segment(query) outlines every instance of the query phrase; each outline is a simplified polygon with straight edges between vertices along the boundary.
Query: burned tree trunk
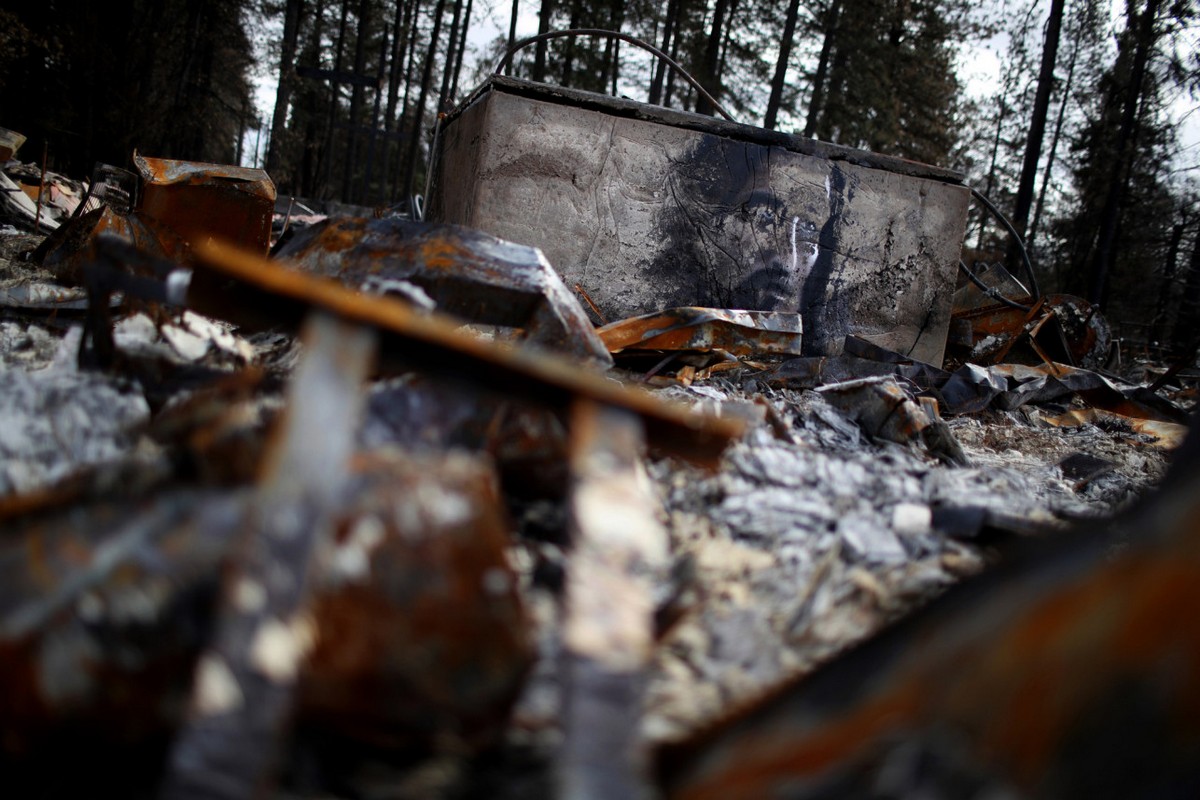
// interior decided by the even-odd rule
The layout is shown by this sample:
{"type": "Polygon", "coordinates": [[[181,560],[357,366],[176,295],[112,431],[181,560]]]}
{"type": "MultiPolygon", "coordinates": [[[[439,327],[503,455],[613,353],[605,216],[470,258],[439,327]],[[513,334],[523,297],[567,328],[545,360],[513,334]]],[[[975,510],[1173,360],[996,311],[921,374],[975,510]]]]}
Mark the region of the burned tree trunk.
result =
{"type": "Polygon", "coordinates": [[[1045,170],[1043,175],[1027,238],[1027,245],[1031,247],[1036,237],[1044,207],[1047,189],[1056,158],[1058,148],[1064,124],[1066,109],[1073,89],[1075,70],[1080,49],[1080,42],[1078,38],[1072,50],[1067,73],[1062,90],[1062,94],[1045,170]]]}
{"type": "Polygon", "coordinates": [[[415,175],[420,135],[424,120],[425,106],[432,78],[433,63],[436,57],[442,19],[444,14],[446,0],[438,0],[434,13],[430,45],[425,58],[420,88],[415,106],[403,183],[405,194],[411,196],[415,175]]]}
{"type": "MultiPolygon", "coordinates": [[[[1054,73],[1064,8],[1064,0],[1052,0],[1046,32],[1037,86],[1013,215],[1012,223],[1018,234],[1024,237],[1032,204],[1037,170],[1040,159],[1051,93],[1054,82],[1054,73]]],[[[1008,260],[1010,271],[1016,274],[1020,256],[1016,239],[1010,241],[1008,260]]]]}
{"type": "Polygon", "coordinates": [[[459,44],[453,70],[453,78],[450,95],[451,99],[459,97],[459,80],[464,59],[464,55],[473,7],[473,0],[468,0],[464,14],[464,24],[462,25],[459,44]]]}
{"type": "Polygon", "coordinates": [[[266,160],[266,168],[269,173],[277,172],[281,157],[282,140],[286,126],[288,109],[295,78],[294,64],[298,38],[299,22],[304,4],[303,0],[287,0],[281,44],[278,87],[272,119],[271,130],[266,160]]]}
{"type": "MultiPolygon", "coordinates": [[[[456,51],[458,46],[459,32],[459,27],[462,22],[463,0],[455,0],[452,21],[446,49],[446,57],[442,73],[442,80],[436,109],[438,114],[446,111],[450,93],[450,83],[454,64],[457,58],[456,51]]],[[[467,24],[463,23],[464,29],[467,24]]]]}
{"type": "Polygon", "coordinates": [[[397,0],[393,25],[392,47],[388,72],[388,97],[383,122],[383,127],[385,134],[383,151],[384,157],[378,187],[381,196],[388,192],[389,181],[394,192],[394,181],[390,181],[394,154],[398,147],[390,135],[394,127],[400,127],[402,123],[398,123],[395,116],[399,98],[399,89],[401,73],[405,66],[405,56],[408,50],[408,43],[413,35],[412,27],[414,22],[413,13],[416,0],[397,0]]]}
{"type": "Polygon", "coordinates": [[[1197,230],[1195,237],[1183,294],[1173,330],[1172,344],[1175,355],[1178,359],[1194,359],[1200,340],[1200,230],[1197,230]]]}
{"type": "Polygon", "coordinates": [[[843,0],[835,0],[827,12],[824,38],[812,84],[812,91],[803,135],[810,138],[816,134],[820,118],[823,112],[830,61],[835,44],[837,27],[843,0]]]}
{"type": "Polygon", "coordinates": [[[1171,290],[1177,271],[1179,252],[1187,220],[1185,211],[1183,220],[1174,225],[1171,235],[1161,281],[1150,334],[1151,343],[1156,344],[1161,342],[1167,318],[1167,313],[1170,300],[1171,290]]]}
{"type": "MultiPolygon", "coordinates": [[[[680,0],[669,0],[667,7],[662,40],[658,48],[665,53],[670,53],[676,35],[677,19],[679,12],[680,0]]],[[[657,63],[653,79],[648,94],[648,103],[656,105],[663,101],[663,83],[667,66],[666,62],[660,59],[657,63]]]]}
{"type": "Polygon", "coordinates": [[[357,30],[355,46],[354,75],[355,81],[351,95],[348,124],[346,153],[343,167],[342,196],[343,202],[352,202],[356,200],[352,192],[354,174],[359,153],[359,128],[363,102],[364,86],[357,80],[363,75],[366,61],[366,40],[369,34],[370,22],[369,16],[370,6],[368,0],[360,0],[357,13],[357,30]]]}
{"type": "MultiPolygon", "coordinates": [[[[563,56],[563,64],[561,82],[563,86],[570,86],[574,67],[575,51],[575,37],[568,37],[564,43],[563,56]]],[[[582,0],[575,0],[572,4],[569,28],[574,29],[580,27],[580,16],[582,9],[582,0]]]]}
{"type": "MultiPolygon", "coordinates": [[[[719,67],[720,46],[725,18],[728,10],[729,0],[717,0],[713,15],[712,25],[705,49],[701,83],[712,96],[719,99],[721,78],[719,67]]],[[[716,109],[706,96],[698,93],[695,108],[696,113],[712,115],[716,109]]]]}
{"type": "MultiPolygon", "coordinates": [[[[332,173],[332,154],[339,96],[338,84],[336,78],[330,82],[331,86],[329,108],[324,151],[323,155],[324,159],[322,194],[328,195],[330,180],[332,173]]],[[[343,61],[349,0],[342,0],[334,72],[341,73],[343,61]]]]}
{"type": "MultiPolygon", "coordinates": [[[[513,0],[510,18],[507,46],[507,49],[510,53],[515,43],[516,26],[519,9],[519,0],[513,0]]],[[[505,68],[505,75],[511,75],[513,67],[511,58],[505,68]]]]}
{"type": "Polygon", "coordinates": [[[1135,153],[1135,130],[1147,66],[1156,38],[1155,24],[1161,0],[1149,0],[1138,21],[1135,54],[1123,103],[1121,121],[1115,144],[1116,151],[1112,162],[1109,185],[1099,223],[1099,238],[1092,270],[1088,300],[1103,310],[1107,303],[1109,275],[1114,261],[1121,208],[1128,190],[1129,178],[1135,153]]]}
{"type": "MultiPolygon", "coordinates": [[[[547,41],[543,40],[538,42],[535,46],[535,58],[531,79],[541,83],[545,80],[547,47],[547,41]]],[[[542,0],[539,15],[539,24],[538,31],[539,35],[549,32],[551,18],[554,12],[554,5],[553,0],[542,0]]]]}
{"type": "MultiPolygon", "coordinates": [[[[799,0],[791,0],[788,7],[779,54],[771,87],[771,93],[769,98],[763,125],[768,129],[775,129],[783,92],[788,64],[790,57],[799,7],[799,0]]],[[[827,58],[827,49],[823,46],[821,54],[827,58]]]]}

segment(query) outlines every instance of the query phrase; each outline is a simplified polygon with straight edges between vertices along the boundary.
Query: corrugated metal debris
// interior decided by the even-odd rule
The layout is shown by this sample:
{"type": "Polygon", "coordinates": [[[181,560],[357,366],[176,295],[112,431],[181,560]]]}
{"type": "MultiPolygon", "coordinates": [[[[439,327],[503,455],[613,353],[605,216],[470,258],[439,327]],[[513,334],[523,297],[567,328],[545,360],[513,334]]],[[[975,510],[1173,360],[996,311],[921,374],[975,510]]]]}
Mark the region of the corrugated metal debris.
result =
{"type": "MultiPolygon", "coordinates": [[[[1095,310],[1070,297],[1035,298],[999,269],[957,295],[954,320],[888,337],[851,319],[867,295],[808,291],[804,308],[707,308],[713,293],[677,291],[679,301],[594,328],[586,311],[621,316],[620,290],[566,268],[572,292],[540,249],[445,223],[293,213],[262,172],[137,157],[135,174],[104,166],[47,220],[63,223],[51,234],[0,232],[0,529],[0,773],[13,796],[76,797],[101,785],[124,796],[455,797],[1069,796],[1194,787],[1200,755],[1200,642],[1193,632],[1196,455],[1180,456],[1159,497],[1148,499],[1185,435],[1190,388],[1177,373],[1168,390],[1105,370],[1106,329],[1095,310]]],[[[957,198],[953,177],[883,162],[842,162],[824,151],[791,155],[834,177],[890,169],[957,198]]],[[[623,287],[657,298],[656,273],[625,271],[623,287]]],[[[831,244],[795,220],[792,241],[820,253],[831,244]]],[[[943,300],[952,290],[938,271],[909,277],[943,300]]],[[[899,197],[905,190],[872,172],[859,188],[899,197]]],[[[900,212],[886,223],[899,236],[916,223],[900,212]]],[[[581,243],[571,227],[558,231],[565,253],[581,243]]],[[[6,214],[32,232],[20,209],[7,197],[6,214]]]]}

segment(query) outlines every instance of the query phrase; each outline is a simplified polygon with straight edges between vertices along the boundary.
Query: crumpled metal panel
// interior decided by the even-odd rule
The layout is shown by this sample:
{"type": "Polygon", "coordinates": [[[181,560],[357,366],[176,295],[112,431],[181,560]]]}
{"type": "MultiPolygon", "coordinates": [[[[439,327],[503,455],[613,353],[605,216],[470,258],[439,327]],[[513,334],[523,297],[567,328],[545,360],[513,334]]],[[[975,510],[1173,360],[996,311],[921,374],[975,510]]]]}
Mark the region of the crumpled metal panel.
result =
{"type": "Polygon", "coordinates": [[[395,218],[371,219],[345,217],[326,220],[301,230],[275,254],[304,272],[337,278],[347,284],[375,294],[398,294],[412,300],[413,292],[426,294],[440,311],[476,323],[524,328],[527,341],[606,367],[612,363],[581,306],[539,250],[455,225],[425,223],[395,218]]]}
{"type": "Polygon", "coordinates": [[[1083,299],[1072,295],[1048,295],[1028,310],[995,304],[955,309],[954,320],[969,322],[971,347],[969,361],[985,366],[1015,360],[1034,362],[1051,360],[1069,362],[1077,366],[1099,367],[1107,357],[1111,341],[1110,328],[1099,310],[1083,299]]]}
{"type": "Polygon", "coordinates": [[[817,390],[829,402],[859,424],[870,436],[899,443],[906,443],[919,437],[931,424],[930,418],[917,402],[901,387],[896,378],[889,376],[858,379],[821,387],[817,390]]]}
{"type": "Polygon", "coordinates": [[[732,310],[692,307],[681,307],[647,314],[609,324],[596,331],[610,352],[617,353],[627,350],[700,351],[722,350],[738,357],[765,354],[801,354],[802,324],[800,315],[792,312],[732,310]]]}
{"type": "Polygon", "coordinates": [[[188,247],[176,232],[155,219],[139,212],[121,213],[105,205],[71,220],[51,234],[42,248],[42,265],[55,274],[58,280],[71,285],[85,284],[84,265],[93,259],[92,244],[96,237],[105,234],[118,236],[151,256],[174,260],[184,258],[188,247]]]}
{"type": "Polygon", "coordinates": [[[265,253],[269,247],[276,189],[268,174],[264,170],[205,163],[145,157],[135,152],[133,162],[143,182],[139,210],[174,230],[190,244],[212,237],[232,242],[246,248],[265,253]]]}

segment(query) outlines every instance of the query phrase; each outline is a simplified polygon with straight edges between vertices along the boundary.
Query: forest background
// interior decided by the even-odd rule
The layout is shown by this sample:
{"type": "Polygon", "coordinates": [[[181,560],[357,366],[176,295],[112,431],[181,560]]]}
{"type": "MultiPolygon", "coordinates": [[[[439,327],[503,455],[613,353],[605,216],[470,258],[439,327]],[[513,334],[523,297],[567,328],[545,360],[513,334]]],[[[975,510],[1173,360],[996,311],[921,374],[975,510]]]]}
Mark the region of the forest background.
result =
{"type": "MultiPolygon", "coordinates": [[[[105,3],[49,0],[0,13],[0,124],[29,136],[25,154],[48,152],[51,169],[82,178],[99,162],[126,165],[134,148],[147,155],[265,166],[283,194],[360,205],[408,205],[423,185],[434,120],[484,79],[514,38],[562,28],[607,28],[642,38],[680,61],[739,121],[957,169],[1006,213],[1025,238],[1043,290],[1076,293],[1099,305],[1128,344],[1160,356],[1194,359],[1200,339],[1200,29],[1197,0],[1002,0],[982,5],[966,0],[515,0],[341,0],[121,0],[105,3]],[[999,42],[999,68],[982,93],[976,74],[999,42]],[[263,83],[274,87],[263,110],[263,83]]],[[[653,57],[627,44],[604,38],[556,39],[521,50],[510,71],[514,75],[711,114],[712,105],[653,57]]],[[[966,245],[973,256],[999,261],[1012,258],[1003,228],[976,207],[969,221],[966,245]]]]}

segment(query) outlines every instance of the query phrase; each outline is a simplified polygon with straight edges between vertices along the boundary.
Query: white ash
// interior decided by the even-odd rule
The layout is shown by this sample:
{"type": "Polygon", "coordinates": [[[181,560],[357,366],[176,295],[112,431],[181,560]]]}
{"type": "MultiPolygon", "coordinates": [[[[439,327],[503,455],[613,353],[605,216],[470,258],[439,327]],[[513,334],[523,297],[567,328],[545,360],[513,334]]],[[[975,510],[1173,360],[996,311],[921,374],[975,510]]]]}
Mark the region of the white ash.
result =
{"type": "Polygon", "coordinates": [[[36,370],[45,368],[51,364],[60,348],[62,334],[50,328],[34,323],[19,322],[14,320],[0,320],[0,370],[19,368],[26,370],[36,370]]]}
{"type": "MultiPolygon", "coordinates": [[[[51,483],[84,466],[113,461],[129,453],[140,439],[141,430],[149,420],[150,410],[141,392],[126,383],[102,374],[75,370],[73,363],[76,337],[65,338],[50,366],[34,370],[6,363],[0,370],[0,496],[28,492],[51,483]]],[[[9,333],[7,325],[0,333],[9,333]]]]}
{"type": "MultiPolygon", "coordinates": [[[[719,472],[710,476],[673,459],[658,460],[649,465],[667,516],[673,558],[693,560],[695,601],[659,645],[648,697],[645,733],[655,739],[677,737],[751,699],[791,675],[803,673],[945,590],[952,582],[983,568],[983,554],[972,545],[948,537],[931,524],[931,509],[943,504],[981,508],[1038,528],[1064,527],[1066,519],[1108,514],[1156,483],[1166,465],[1163,452],[1089,425],[1072,431],[1042,427],[1037,413],[989,413],[949,420],[972,466],[947,467],[919,444],[873,443],[857,426],[813,392],[767,391],[764,396],[790,428],[780,435],[762,423],[726,453],[719,472]],[[1081,488],[1064,479],[1056,462],[1080,450],[1117,463],[1113,472],[1081,488]]],[[[699,387],[673,388],[663,393],[705,408],[748,402],[748,394],[725,380],[699,387]]]]}

